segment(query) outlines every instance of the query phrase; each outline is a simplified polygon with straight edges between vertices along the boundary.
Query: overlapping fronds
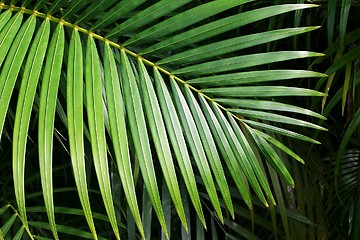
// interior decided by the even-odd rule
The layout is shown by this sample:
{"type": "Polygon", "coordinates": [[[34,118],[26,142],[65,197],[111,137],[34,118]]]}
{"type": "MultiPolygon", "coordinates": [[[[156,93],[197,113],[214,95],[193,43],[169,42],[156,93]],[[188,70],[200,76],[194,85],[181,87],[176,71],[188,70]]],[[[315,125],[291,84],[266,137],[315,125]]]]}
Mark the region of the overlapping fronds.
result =
{"type": "MultiPolygon", "coordinates": [[[[282,80],[325,77],[317,72],[268,67],[283,61],[322,56],[318,53],[305,51],[250,52],[240,55],[241,50],[315,30],[317,27],[288,28],[221,38],[222,35],[258,21],[297,10],[315,7],[311,4],[290,4],[256,8],[243,12],[234,9],[249,4],[252,0],[219,0],[201,4],[188,0],[176,0],[146,1],[142,0],[100,1],[16,1],[0,3],[0,135],[7,121],[13,125],[13,134],[7,132],[12,142],[12,164],[17,210],[0,232],[4,237],[18,216],[21,220],[18,238],[26,232],[33,238],[32,227],[51,230],[54,238],[58,240],[58,231],[95,239],[101,238],[94,223],[93,203],[89,194],[87,165],[93,165],[103,203],[115,238],[120,239],[119,218],[114,206],[116,190],[110,180],[113,174],[118,174],[129,211],[141,237],[145,238],[148,233],[144,222],[144,204],[139,208],[138,184],[141,179],[147,197],[165,236],[170,237],[169,212],[164,201],[170,199],[185,231],[189,231],[189,202],[198,216],[199,225],[206,228],[210,223],[206,222],[200,192],[206,192],[212,210],[220,222],[227,224],[229,214],[233,218],[240,207],[235,207],[230,189],[234,186],[249,209],[253,208],[253,193],[266,206],[277,204],[266,172],[273,168],[288,185],[294,187],[294,182],[287,168],[275,149],[279,149],[299,161],[304,161],[274,137],[273,133],[316,143],[313,139],[295,132],[291,127],[296,126],[325,130],[310,122],[286,116],[286,111],[322,119],[321,115],[306,109],[277,101],[280,97],[309,96],[324,96],[318,91],[283,85],[282,80]],[[62,121],[67,130],[63,141],[69,150],[76,187],[88,228],[80,231],[56,223],[56,214],[62,210],[71,214],[78,214],[78,209],[64,209],[54,206],[53,172],[54,136],[59,138],[54,121],[62,121]],[[39,211],[46,211],[49,223],[28,220],[28,212],[35,210],[27,206],[25,187],[26,150],[31,124],[37,124],[38,158],[44,205],[39,211]],[[110,165],[109,157],[114,160],[117,173],[110,165]],[[285,128],[277,123],[285,123],[290,128],[285,128]],[[189,201],[184,202],[184,189],[189,201]],[[263,159],[271,165],[264,165],[263,159]],[[142,209],[143,219],[139,216],[142,209]],[[199,181],[203,189],[199,190],[199,181]]],[[[0,209],[0,215],[13,205],[9,204],[0,209]]]]}

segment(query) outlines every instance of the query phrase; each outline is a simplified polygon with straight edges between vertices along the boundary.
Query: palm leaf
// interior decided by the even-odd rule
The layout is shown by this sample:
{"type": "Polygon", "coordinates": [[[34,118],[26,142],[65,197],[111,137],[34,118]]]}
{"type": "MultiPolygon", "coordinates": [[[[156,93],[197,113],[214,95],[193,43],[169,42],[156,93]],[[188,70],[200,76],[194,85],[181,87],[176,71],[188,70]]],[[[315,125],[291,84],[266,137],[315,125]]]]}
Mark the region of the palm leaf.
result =
{"type": "MultiPolygon", "coordinates": [[[[287,28],[239,36],[228,32],[255,22],[289,12],[315,7],[311,4],[288,4],[267,7],[253,5],[251,0],[222,0],[200,3],[188,0],[178,1],[161,0],[157,1],[47,1],[17,1],[0,5],[5,10],[0,16],[0,133],[12,131],[7,126],[6,115],[14,124],[12,141],[14,190],[17,205],[8,216],[1,230],[3,236],[10,236],[19,238],[26,233],[32,238],[49,238],[50,234],[40,235],[44,229],[49,229],[56,240],[66,232],[78,237],[100,239],[104,238],[94,219],[102,201],[114,237],[119,239],[123,231],[118,224],[125,219],[129,237],[151,238],[152,208],[165,238],[174,237],[172,229],[177,227],[170,212],[173,206],[182,225],[184,239],[191,236],[188,232],[194,223],[198,238],[205,238],[204,227],[208,226],[203,210],[205,205],[212,215],[211,231],[216,219],[240,236],[257,239],[255,235],[228,219],[227,212],[234,218],[238,211],[234,209],[232,187],[236,187],[247,207],[252,210],[254,202],[251,192],[266,206],[275,204],[264,161],[269,163],[288,184],[295,184],[281,157],[269,143],[300,161],[300,157],[275,137],[262,131],[270,131],[310,142],[317,141],[284,127],[278,123],[321,130],[325,129],[308,121],[285,116],[282,111],[300,113],[313,117],[325,119],[315,112],[278,101],[285,96],[324,96],[320,92],[308,89],[275,85],[275,81],[288,79],[325,77],[325,75],[311,71],[284,69],[269,70],[280,62],[323,55],[306,51],[285,51],[237,54],[242,50],[317,29],[317,27],[287,28]],[[70,149],[70,156],[58,154],[72,163],[59,169],[68,173],[71,166],[74,181],[87,226],[79,228],[59,223],[57,216],[62,213],[54,202],[55,169],[58,145],[70,149]],[[48,223],[28,210],[26,185],[31,183],[33,179],[41,179],[48,223]],[[37,139],[39,156],[27,150],[27,137],[37,139]],[[36,162],[40,163],[40,174],[26,171],[36,162]],[[256,9],[240,12],[235,9],[255,6],[256,9]],[[196,220],[191,220],[190,206],[195,209],[196,220]],[[144,201],[143,208],[139,207],[138,197],[144,201]],[[27,180],[27,173],[34,173],[33,177],[27,180]],[[97,178],[92,178],[92,167],[97,178]],[[258,154],[258,150],[264,154],[264,159],[258,154]],[[53,134],[60,140],[53,141],[53,134]],[[33,221],[26,221],[30,214],[33,221]],[[208,200],[201,196],[206,193],[208,200]]],[[[6,142],[1,140],[1,149],[6,142]]]]}

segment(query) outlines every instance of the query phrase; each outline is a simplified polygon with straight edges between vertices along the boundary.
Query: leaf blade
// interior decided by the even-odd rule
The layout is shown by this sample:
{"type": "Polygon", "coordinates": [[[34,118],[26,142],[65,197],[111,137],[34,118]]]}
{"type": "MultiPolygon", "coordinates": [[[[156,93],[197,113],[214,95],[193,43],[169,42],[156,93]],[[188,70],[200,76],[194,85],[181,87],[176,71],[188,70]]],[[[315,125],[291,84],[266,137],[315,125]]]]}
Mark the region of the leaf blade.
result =
{"type": "Polygon", "coordinates": [[[200,138],[205,150],[206,155],[215,179],[222,195],[224,201],[231,216],[234,218],[234,212],[233,205],[231,199],[230,193],[223,168],[220,159],[214,139],[209,126],[201,109],[190,89],[185,85],[185,96],[189,105],[199,132],[200,138]]]}
{"type": "MultiPolygon", "coordinates": [[[[158,70],[154,67],[155,83],[160,105],[163,115],[168,134],[173,147],[174,152],[180,168],[180,170],[191,200],[196,211],[203,225],[203,226],[207,226],[205,220],[200,201],[198,190],[196,184],[194,173],[185,141],[181,128],[180,120],[178,116],[171,96],[165,84],[163,79],[158,70]]],[[[186,212],[186,208],[184,205],[185,210],[186,212]]],[[[190,224],[188,219],[187,222],[190,224]]]]}
{"type": "Polygon", "coordinates": [[[87,112],[90,134],[90,139],[92,150],[92,154],[98,182],[105,207],[116,238],[120,239],[119,231],[117,225],[111,190],[110,183],[107,155],[107,149],[105,137],[104,115],[102,93],[102,82],[99,58],[94,39],[91,35],[88,38],[86,49],[85,76],[86,92],[87,108],[87,112]]]}
{"type": "MultiPolygon", "coordinates": [[[[0,85],[5,86],[1,89],[0,102],[0,111],[2,115],[6,115],[13,89],[22,64],[29,47],[31,39],[35,29],[35,17],[30,17],[23,25],[16,36],[13,44],[10,49],[4,64],[4,66],[0,75],[0,85]]],[[[18,128],[14,130],[13,155],[12,159],[13,165],[13,175],[15,195],[19,210],[20,215],[24,222],[24,225],[27,226],[27,220],[25,202],[25,189],[24,185],[25,165],[25,148],[24,143],[19,144],[17,138],[21,129],[18,128]],[[20,152],[21,156],[18,157],[17,147],[21,148],[20,152]]],[[[3,120],[0,127],[0,135],[3,127],[3,120]]],[[[27,135],[25,131],[25,140],[26,140],[27,135]]],[[[20,120],[18,114],[18,125],[20,120]]]]}
{"type": "Polygon", "coordinates": [[[279,86],[267,86],[266,88],[263,86],[242,86],[240,87],[228,87],[210,88],[202,89],[201,92],[203,93],[212,94],[216,96],[240,97],[271,97],[292,96],[324,96],[325,94],[311,89],[291,87],[279,86]]]}
{"type": "MultiPolygon", "coordinates": [[[[141,11],[119,25],[108,33],[106,37],[116,37],[125,34],[141,27],[151,22],[156,20],[161,17],[182,6],[191,1],[192,0],[180,0],[176,1],[168,0],[164,0],[156,3],[141,11]]],[[[136,2],[134,1],[132,0],[132,2],[136,2]]]]}
{"type": "Polygon", "coordinates": [[[234,73],[230,74],[226,74],[211,76],[196,78],[187,81],[187,83],[192,84],[199,84],[207,86],[220,86],[241,84],[258,83],[281,80],[301,78],[320,77],[326,77],[327,75],[311,71],[301,70],[265,70],[261,71],[254,71],[234,73]]]}
{"type": "Polygon", "coordinates": [[[123,99],[120,87],[120,82],[118,73],[112,50],[111,49],[109,44],[105,42],[104,59],[104,75],[105,87],[110,126],[111,138],[113,143],[116,161],[117,161],[117,165],[123,167],[118,167],[120,178],[124,187],[124,192],[132,214],[141,236],[144,237],[144,231],[140,216],[136,195],[130,159],[127,134],[125,122],[125,112],[123,99]]]}
{"type": "Polygon", "coordinates": [[[52,177],[52,155],[53,137],[55,114],[56,101],[59,81],[60,80],[61,64],[63,60],[64,42],[64,32],[63,25],[59,24],[56,29],[50,42],[46,59],[40,95],[39,116],[39,122],[44,123],[39,125],[38,129],[39,143],[39,163],[41,180],[44,197],[45,207],[46,207],[49,220],[55,240],[58,238],[55,224],[52,177]]]}
{"type": "MultiPolygon", "coordinates": [[[[155,44],[141,51],[140,54],[145,54],[157,52],[164,52],[193,44],[205,39],[212,37],[242,26],[267,18],[291,11],[299,9],[305,9],[310,7],[314,7],[316,5],[296,4],[282,4],[284,5],[279,5],[261,8],[250,11],[248,11],[231,16],[225,17],[218,20],[200,26],[181,33],[165,40],[155,44]]],[[[253,0],[242,0],[237,2],[240,5],[251,1],[253,0]]]]}
{"type": "Polygon", "coordinates": [[[144,99],[144,103],[148,121],[152,136],[164,176],[163,176],[168,187],[169,192],[172,199],[177,212],[184,227],[187,229],[187,226],[185,214],[181,200],[180,190],[179,188],[172,157],[164,122],[159,105],[156,94],[151,82],[150,77],[142,61],[139,60],[140,83],[144,99]]]}
{"type": "Polygon", "coordinates": [[[235,38],[228,39],[213,43],[197,47],[197,48],[178,53],[168,57],[164,58],[157,62],[158,65],[167,64],[167,63],[176,64],[181,64],[185,63],[187,64],[203,60],[220,55],[244,49],[265,43],[300,34],[317,29],[317,27],[303,27],[301,28],[292,28],[276,30],[247,35],[235,38]]]}
{"type": "Polygon", "coordinates": [[[220,220],[223,221],[223,218],[221,210],[213,179],[208,162],[207,158],[204,151],[196,125],[188,105],[178,85],[172,77],[170,77],[171,85],[175,102],[185,133],[186,138],[188,142],[199,171],[201,176],[214,208],[220,220]]]}
{"type": "Polygon", "coordinates": [[[203,96],[199,95],[201,103],[203,107],[206,118],[208,119],[209,125],[213,133],[215,141],[216,141],[220,151],[224,158],[228,168],[238,189],[249,209],[252,209],[252,201],[250,195],[250,190],[246,179],[237,160],[228,140],[227,139],[223,129],[220,124],[220,120],[217,118],[207,102],[206,101],[203,96]]]}
{"type": "Polygon", "coordinates": [[[81,204],[84,210],[86,220],[87,220],[91,233],[94,239],[97,239],[97,236],[93,220],[92,215],[87,187],[85,167],[84,150],[84,141],[83,136],[84,132],[83,119],[83,65],[82,46],[80,36],[77,29],[74,29],[71,36],[69,48],[67,78],[67,107],[68,127],[70,151],[71,160],[77,188],[81,204]]]}
{"type": "Polygon", "coordinates": [[[239,5],[239,1],[231,0],[227,0],[225,1],[211,2],[203,4],[197,7],[192,8],[173,17],[159,23],[145,30],[134,36],[122,44],[125,46],[136,43],[143,43],[165,35],[168,35],[174,32],[182,29],[206,18],[226,10],[232,7],[239,5]]]}
{"type": "Polygon", "coordinates": [[[144,176],[143,179],[150,198],[159,221],[166,235],[167,235],[166,223],[161,204],[158,186],[155,175],[154,167],[151,160],[151,153],[143,110],[141,103],[140,95],[135,78],[134,74],[127,56],[123,49],[121,51],[121,64],[124,89],[125,103],[128,115],[129,123],[132,136],[141,171],[144,176]]]}
{"type": "Polygon", "coordinates": [[[278,52],[274,52],[260,53],[235,57],[227,58],[219,60],[216,60],[187,67],[181,68],[172,72],[174,74],[179,74],[186,75],[199,76],[203,75],[223,72],[257,66],[265,64],[273,63],[283,61],[303,58],[324,56],[320,53],[304,51],[280,51],[278,52]]]}

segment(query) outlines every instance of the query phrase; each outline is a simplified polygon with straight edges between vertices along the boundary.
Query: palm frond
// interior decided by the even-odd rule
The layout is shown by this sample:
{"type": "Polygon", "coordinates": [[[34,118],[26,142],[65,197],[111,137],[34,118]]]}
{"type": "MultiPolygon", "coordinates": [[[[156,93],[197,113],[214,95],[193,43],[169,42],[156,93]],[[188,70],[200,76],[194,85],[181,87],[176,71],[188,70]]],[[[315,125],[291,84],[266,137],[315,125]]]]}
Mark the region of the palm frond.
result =
{"type": "MultiPolygon", "coordinates": [[[[205,221],[207,212],[238,234],[249,239],[258,239],[254,234],[230,220],[228,216],[235,218],[238,210],[234,207],[232,189],[234,183],[248,209],[253,210],[254,198],[258,198],[267,207],[276,205],[268,172],[274,180],[279,174],[290,187],[295,184],[286,165],[274,147],[301,161],[299,157],[267,130],[305,141],[317,142],[292,130],[298,126],[320,130],[325,128],[307,121],[289,117],[284,112],[299,113],[322,119],[321,115],[297,106],[280,102],[278,97],[300,96],[317,97],[325,95],[315,90],[277,85],[277,80],[325,77],[325,75],[311,71],[284,69],[269,70],[284,61],[323,56],[318,53],[306,51],[240,52],[255,46],[317,29],[317,27],[287,28],[239,36],[230,32],[249,24],[290,12],[316,7],[312,4],[287,4],[254,9],[238,13],[237,7],[251,6],[251,0],[223,0],[200,3],[193,1],[129,1],[59,1],[25,1],[0,3],[0,7],[3,11],[0,17],[0,133],[12,131],[7,126],[6,116],[15,111],[12,144],[13,181],[17,207],[11,209],[20,212],[10,214],[0,232],[4,236],[10,236],[9,229],[15,228],[12,237],[19,238],[26,232],[31,239],[51,236],[42,232],[49,229],[56,240],[65,232],[78,237],[102,239],[102,229],[96,225],[96,216],[99,206],[92,198],[92,188],[98,189],[115,239],[120,239],[122,222],[126,218],[128,228],[135,224],[138,230],[129,231],[127,236],[145,238],[151,235],[148,225],[153,208],[164,238],[174,236],[170,227],[172,203],[185,233],[190,231],[190,208],[194,208],[197,215],[195,225],[197,237],[205,237],[203,228],[212,227],[214,223],[205,221]],[[88,227],[79,229],[58,223],[58,212],[79,212],[76,208],[60,208],[55,204],[53,167],[57,159],[53,136],[59,132],[57,128],[63,128],[65,139],[60,142],[70,149],[70,161],[80,202],[88,227]],[[27,221],[33,210],[26,198],[26,170],[33,163],[38,161],[44,202],[48,223],[42,219],[27,221]],[[28,138],[34,138],[38,146],[38,156],[27,158],[28,138]],[[120,185],[123,202],[116,200],[114,181],[120,185]],[[148,204],[140,209],[138,199],[141,195],[148,204]],[[96,180],[91,180],[92,166],[95,170],[96,180]],[[285,123],[291,126],[287,130],[280,123],[285,123]],[[202,192],[209,197],[203,201],[202,192]],[[204,213],[204,205],[210,210],[204,213]],[[220,37],[227,32],[229,37],[220,37]]],[[[277,198],[281,201],[281,195],[275,187],[277,198]]],[[[282,217],[286,215],[282,207],[282,217]]]]}

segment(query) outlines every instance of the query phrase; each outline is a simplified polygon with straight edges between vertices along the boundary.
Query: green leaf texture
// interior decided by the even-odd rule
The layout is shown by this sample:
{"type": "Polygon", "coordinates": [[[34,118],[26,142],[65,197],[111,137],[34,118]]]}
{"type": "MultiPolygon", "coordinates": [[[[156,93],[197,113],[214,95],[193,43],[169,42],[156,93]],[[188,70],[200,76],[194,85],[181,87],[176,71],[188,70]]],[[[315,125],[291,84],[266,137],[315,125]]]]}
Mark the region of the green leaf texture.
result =
{"type": "Polygon", "coordinates": [[[299,128],[327,130],[311,122],[311,118],[326,119],[318,113],[282,100],[288,97],[324,97],[323,93],[310,89],[294,87],[289,82],[308,77],[312,81],[327,76],[315,71],[279,68],[284,61],[302,61],[306,58],[324,56],[319,53],[305,51],[281,51],[253,52],[246,49],[315,30],[319,27],[286,28],[238,35],[232,33],[260,21],[281,16],[292,11],[316,7],[312,4],[282,4],[270,7],[262,7],[249,0],[221,0],[206,2],[185,0],[173,1],[168,0],[148,1],[138,0],[84,1],[6,1],[0,5],[0,136],[1,149],[5,149],[6,135],[11,141],[12,156],[7,164],[12,164],[16,206],[11,205],[13,213],[8,215],[0,232],[0,237],[20,239],[27,234],[32,239],[61,239],[64,234],[93,239],[115,238],[120,240],[120,235],[145,239],[151,232],[151,220],[161,227],[163,240],[178,235],[174,230],[177,223],[183,229],[181,237],[185,239],[195,230],[199,238],[205,238],[204,228],[211,227],[212,232],[219,231],[214,228],[214,219],[246,237],[257,239],[254,235],[231,223],[228,217],[237,218],[239,201],[253,212],[254,205],[271,206],[276,205],[268,170],[269,165],[289,185],[294,186],[295,182],[279,151],[284,153],[303,163],[301,157],[281,140],[280,135],[314,143],[318,141],[297,132],[299,128]],[[39,166],[40,192],[30,192],[27,171],[34,171],[39,166]],[[73,214],[86,220],[83,226],[64,225],[60,212],[73,214]],[[74,185],[58,187],[54,177],[59,178],[65,169],[71,169],[74,185]],[[75,205],[58,209],[57,196],[63,193],[71,194],[75,205]],[[31,207],[37,207],[48,216],[42,219],[32,219],[34,212],[31,207]],[[97,221],[105,222],[111,226],[111,234],[104,232],[97,221]],[[43,196],[44,204],[30,200],[37,195],[43,196]],[[29,143],[37,146],[36,154],[28,150],[29,143]],[[301,114],[301,120],[287,114],[301,114]],[[102,207],[107,214],[99,217],[102,207]],[[51,234],[41,236],[46,229],[51,234]],[[190,222],[193,213],[197,218],[190,222]]]}

